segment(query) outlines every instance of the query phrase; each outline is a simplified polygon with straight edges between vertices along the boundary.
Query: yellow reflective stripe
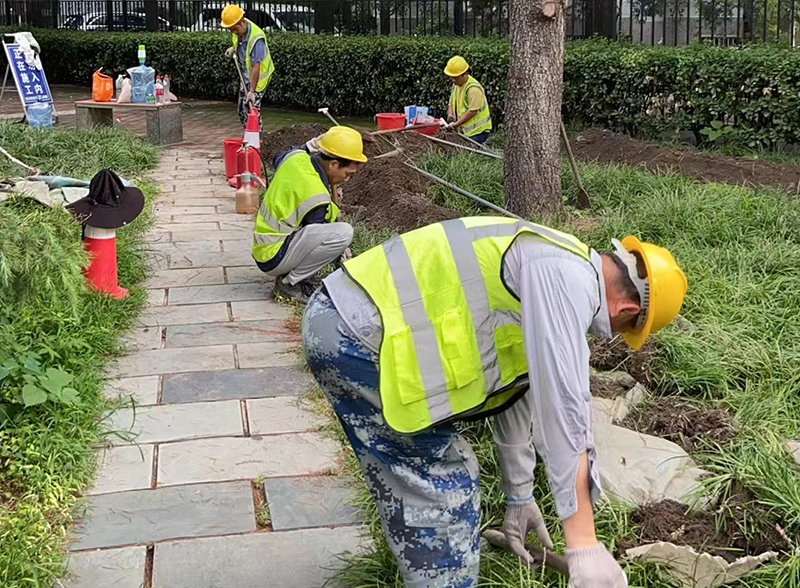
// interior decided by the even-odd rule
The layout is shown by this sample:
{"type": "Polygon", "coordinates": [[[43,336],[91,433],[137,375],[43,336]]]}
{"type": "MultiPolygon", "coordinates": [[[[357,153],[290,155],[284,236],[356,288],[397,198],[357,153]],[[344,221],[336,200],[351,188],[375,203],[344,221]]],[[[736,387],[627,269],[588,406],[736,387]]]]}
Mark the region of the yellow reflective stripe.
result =
{"type": "Polygon", "coordinates": [[[430,417],[432,423],[440,422],[452,415],[445,377],[434,327],[426,313],[419,287],[408,253],[401,238],[397,237],[386,242],[382,246],[397,294],[404,322],[411,327],[411,335],[416,355],[430,417]]]}
{"type": "Polygon", "coordinates": [[[272,235],[261,233],[254,233],[254,237],[253,239],[254,245],[274,245],[278,243],[282,243],[288,235],[272,235]]]}
{"type": "Polygon", "coordinates": [[[261,218],[267,225],[271,229],[278,233],[289,234],[297,229],[304,216],[314,208],[330,202],[330,195],[326,193],[322,193],[311,197],[305,200],[283,221],[281,221],[272,216],[266,204],[266,198],[263,199],[259,207],[259,214],[261,218]]]}
{"type": "Polygon", "coordinates": [[[465,298],[473,324],[487,391],[495,390],[501,383],[500,370],[496,360],[497,353],[493,333],[496,326],[491,312],[486,284],[475,252],[470,233],[461,219],[441,222],[463,287],[465,298]]]}
{"type": "MultiPolygon", "coordinates": [[[[491,120],[489,113],[487,112],[485,116],[481,119],[473,123],[472,121],[478,118],[478,114],[460,128],[463,134],[467,134],[471,131],[485,124],[491,120]]],[[[483,108],[481,112],[487,109],[483,108]]]]}
{"type": "Polygon", "coordinates": [[[298,207],[287,217],[285,222],[295,228],[299,225],[305,215],[313,209],[321,205],[331,203],[331,197],[327,192],[312,196],[302,201],[298,207]]]}

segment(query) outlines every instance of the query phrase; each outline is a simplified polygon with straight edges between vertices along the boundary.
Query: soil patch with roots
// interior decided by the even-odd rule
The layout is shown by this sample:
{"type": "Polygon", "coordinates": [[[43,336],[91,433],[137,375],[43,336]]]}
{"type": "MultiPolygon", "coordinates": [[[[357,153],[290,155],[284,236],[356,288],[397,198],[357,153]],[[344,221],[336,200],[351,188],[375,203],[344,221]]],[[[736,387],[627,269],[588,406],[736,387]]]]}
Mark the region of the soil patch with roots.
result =
{"type": "Polygon", "coordinates": [[[688,403],[672,399],[660,399],[649,404],[641,411],[629,415],[622,424],[628,428],[663,438],[678,444],[688,452],[695,452],[701,450],[704,444],[713,443],[724,445],[732,439],[735,433],[735,423],[730,414],[721,408],[699,408],[688,403]]]}
{"type": "MultiPolygon", "coordinates": [[[[639,506],[631,515],[631,520],[637,527],[636,540],[621,540],[618,545],[619,552],[638,545],[663,541],[692,547],[698,552],[704,552],[721,557],[730,562],[745,555],[758,555],[766,551],[785,552],[789,546],[776,528],[762,517],[754,517],[758,512],[757,505],[747,503],[747,510],[743,509],[745,500],[738,500],[739,506],[728,510],[725,517],[718,518],[713,514],[703,511],[687,512],[686,506],[670,499],[639,506]]],[[[736,496],[730,500],[736,501],[736,496]]]]}
{"type": "Polygon", "coordinates": [[[656,354],[656,350],[651,341],[646,342],[642,348],[636,351],[631,351],[620,336],[611,339],[593,338],[590,342],[590,365],[597,370],[604,371],[622,370],[630,374],[637,381],[652,390],[652,373],[650,365],[656,354]]]}
{"type": "Polygon", "coordinates": [[[664,173],[671,171],[704,182],[719,182],[738,185],[770,185],[797,192],[800,179],[800,166],[756,160],[746,160],[720,154],[699,152],[655,145],[625,136],[602,130],[592,130],[580,134],[571,142],[575,157],[582,160],[642,167],[653,173],[664,173]]]}
{"type": "MultiPolygon", "coordinates": [[[[428,140],[412,132],[393,135],[389,141],[367,135],[365,129],[359,129],[364,139],[365,154],[372,159],[355,174],[342,188],[342,210],[358,222],[362,222],[374,229],[387,228],[399,233],[460,216],[457,211],[434,204],[427,196],[428,180],[404,165],[405,155],[414,156],[430,149],[428,140]],[[403,148],[403,154],[380,159],[373,159],[378,155],[392,151],[397,147],[403,148]]],[[[270,162],[274,154],[302,145],[307,141],[325,132],[329,127],[323,124],[305,124],[284,128],[265,135],[263,140],[265,160],[270,162]]]]}

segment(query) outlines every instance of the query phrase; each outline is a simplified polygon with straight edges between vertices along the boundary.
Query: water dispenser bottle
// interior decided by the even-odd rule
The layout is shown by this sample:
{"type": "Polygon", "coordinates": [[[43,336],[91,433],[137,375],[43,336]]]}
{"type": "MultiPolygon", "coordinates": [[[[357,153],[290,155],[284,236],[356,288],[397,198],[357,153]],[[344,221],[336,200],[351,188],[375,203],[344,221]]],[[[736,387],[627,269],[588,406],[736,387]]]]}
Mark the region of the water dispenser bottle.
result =
{"type": "Polygon", "coordinates": [[[138,50],[139,66],[128,70],[132,82],[131,93],[131,102],[141,104],[154,102],[154,83],[155,73],[154,69],[145,65],[146,54],[144,45],[140,45],[138,50]]]}

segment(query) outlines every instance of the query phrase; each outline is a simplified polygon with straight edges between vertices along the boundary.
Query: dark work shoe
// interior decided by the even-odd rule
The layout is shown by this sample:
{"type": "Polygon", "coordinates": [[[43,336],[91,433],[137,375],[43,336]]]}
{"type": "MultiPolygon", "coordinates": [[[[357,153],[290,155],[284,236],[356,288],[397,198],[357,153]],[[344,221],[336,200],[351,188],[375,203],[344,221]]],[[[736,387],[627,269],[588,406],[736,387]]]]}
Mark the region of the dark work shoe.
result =
{"type": "Polygon", "coordinates": [[[314,285],[304,281],[291,285],[285,282],[283,278],[277,278],[275,284],[273,291],[273,296],[280,296],[298,301],[303,304],[307,304],[311,296],[317,288],[314,285]]]}

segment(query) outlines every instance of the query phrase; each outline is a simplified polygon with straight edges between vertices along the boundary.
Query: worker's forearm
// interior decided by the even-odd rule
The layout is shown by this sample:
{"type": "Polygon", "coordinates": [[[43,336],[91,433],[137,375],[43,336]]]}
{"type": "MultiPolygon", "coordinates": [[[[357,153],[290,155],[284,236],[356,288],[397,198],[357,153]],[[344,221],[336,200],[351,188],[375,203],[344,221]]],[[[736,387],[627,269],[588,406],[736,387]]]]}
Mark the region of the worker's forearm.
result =
{"type": "Polygon", "coordinates": [[[250,86],[250,91],[255,92],[258,84],[260,66],[259,62],[251,66],[250,74],[249,78],[250,86]]]}
{"type": "Polygon", "coordinates": [[[458,128],[465,124],[470,120],[476,116],[477,111],[469,110],[459,119],[453,124],[454,128],[458,128]]]}
{"type": "Polygon", "coordinates": [[[577,512],[563,521],[563,525],[567,549],[579,549],[594,546],[597,542],[593,517],[593,512],[589,486],[588,458],[586,453],[580,455],[575,483],[577,502],[577,512]]]}

